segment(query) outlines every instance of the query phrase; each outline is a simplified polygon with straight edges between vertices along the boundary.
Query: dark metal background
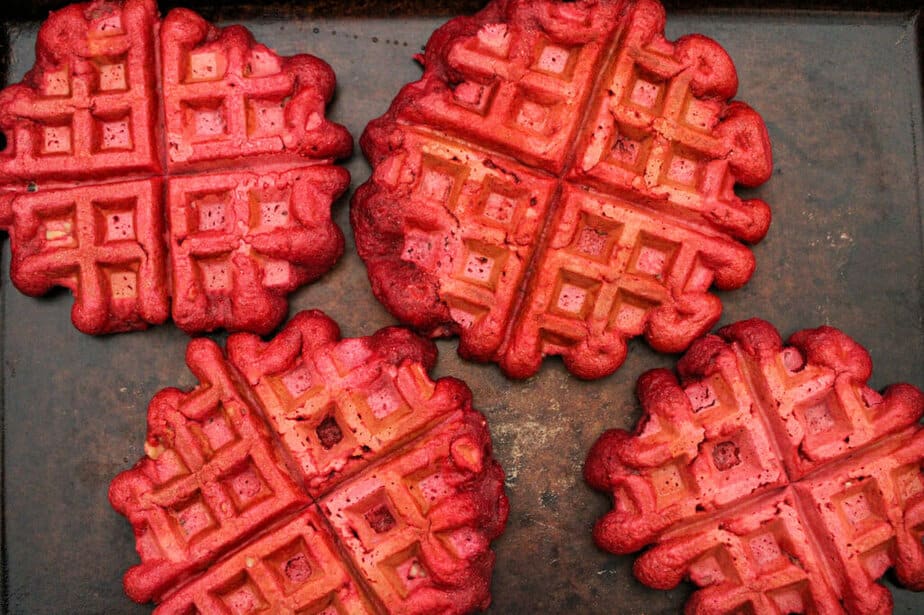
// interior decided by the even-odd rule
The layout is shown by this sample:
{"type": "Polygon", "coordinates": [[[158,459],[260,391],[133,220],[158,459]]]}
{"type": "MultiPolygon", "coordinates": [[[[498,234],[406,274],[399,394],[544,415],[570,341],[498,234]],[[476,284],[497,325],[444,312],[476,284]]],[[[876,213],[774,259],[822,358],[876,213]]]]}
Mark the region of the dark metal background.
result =
{"type": "MultiPolygon", "coordinates": [[[[224,12],[237,16],[264,16],[268,14],[321,17],[349,17],[444,16],[474,12],[486,4],[485,0],[315,0],[300,3],[284,0],[239,0],[231,2],[216,2],[212,0],[163,0],[158,4],[163,12],[173,7],[182,6],[213,15],[224,12]]],[[[802,9],[806,8],[845,11],[911,11],[921,8],[918,0],[779,0],[660,0],[669,10],[740,9],[802,9]]],[[[69,4],[68,0],[33,0],[6,4],[2,9],[4,15],[18,19],[41,19],[51,10],[69,4]]]]}
{"type": "MultiPolygon", "coordinates": [[[[724,294],[724,324],[755,315],[771,320],[785,334],[825,322],[842,328],[869,349],[875,361],[874,388],[905,380],[924,387],[922,204],[924,157],[919,16],[908,10],[889,14],[701,9],[729,3],[696,3],[697,10],[669,13],[668,35],[701,32],[718,39],[733,56],[740,74],[740,97],[764,115],[774,147],[776,173],[764,187],[746,192],[770,202],[775,217],[767,238],[754,248],[759,269],[745,289],[724,294]]],[[[9,242],[3,238],[0,301],[2,333],[3,612],[18,613],[146,613],[151,608],[132,605],[121,593],[120,574],[137,561],[130,524],[110,509],[105,495],[111,478],[142,455],[147,400],[161,387],[194,385],[182,362],[187,337],[170,324],[139,333],[97,338],[82,335],[69,324],[70,297],[62,291],[40,301],[19,295],[9,282],[9,242]]],[[[512,513],[506,534],[498,542],[492,613],[678,613],[690,587],[662,593],[646,589],[631,577],[632,557],[616,557],[595,549],[589,534],[593,521],[609,507],[607,498],[588,489],[580,477],[587,448],[606,427],[633,427],[638,414],[632,387],[642,370],[674,362],[633,341],[627,362],[615,375],[589,384],[568,376],[559,360],[547,360],[539,375],[524,382],[508,382],[495,366],[464,363],[455,354],[455,341],[444,341],[436,372],[465,379],[474,390],[476,405],[488,416],[498,457],[507,471],[512,513]]],[[[337,72],[340,90],[330,113],[358,138],[367,120],[382,114],[401,85],[420,75],[412,57],[443,17],[334,17],[330,2],[292,8],[280,4],[206,10],[228,24],[241,14],[258,39],[286,54],[309,51],[328,60],[337,72]]],[[[335,218],[347,235],[347,254],[324,280],[293,295],[292,310],[319,307],[340,322],[346,336],[364,335],[393,322],[372,296],[347,224],[348,197],[334,204],[335,218]]],[[[32,63],[36,24],[9,17],[40,13],[49,1],[0,8],[9,18],[0,31],[0,56],[9,66],[7,82],[18,81],[32,63]]],[[[924,596],[896,589],[896,613],[924,613],[924,596]]],[[[349,163],[354,189],[368,177],[369,167],[358,152],[349,163]]],[[[365,10],[381,16],[385,2],[344,2],[342,15],[365,10]]],[[[886,6],[910,10],[917,3],[897,2],[886,6]]],[[[459,1],[454,8],[468,8],[480,2],[459,1]]]]}

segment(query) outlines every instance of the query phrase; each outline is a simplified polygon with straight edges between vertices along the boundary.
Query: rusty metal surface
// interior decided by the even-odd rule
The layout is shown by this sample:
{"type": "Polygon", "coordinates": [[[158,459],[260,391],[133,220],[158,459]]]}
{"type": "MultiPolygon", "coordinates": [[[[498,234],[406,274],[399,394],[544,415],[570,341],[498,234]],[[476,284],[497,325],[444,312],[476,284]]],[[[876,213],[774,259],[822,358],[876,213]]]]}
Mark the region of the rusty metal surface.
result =
{"type": "MultiPolygon", "coordinates": [[[[175,7],[185,7],[209,14],[225,14],[233,17],[274,15],[293,17],[388,17],[414,15],[447,16],[476,11],[485,4],[484,0],[314,0],[310,2],[296,3],[285,0],[257,0],[217,3],[212,0],[160,0],[159,5],[163,12],[175,7]]],[[[910,11],[919,8],[917,0],[814,0],[809,3],[801,0],[662,0],[662,4],[670,10],[730,8],[734,9],[801,8],[866,11],[910,11]]],[[[30,2],[8,3],[2,7],[2,14],[20,19],[42,19],[47,12],[68,4],[68,0],[31,0],[30,2]]]]}
{"type": "MultiPolygon", "coordinates": [[[[876,366],[871,385],[878,388],[899,380],[924,386],[922,205],[924,145],[920,74],[919,25],[911,14],[763,13],[732,11],[669,14],[668,35],[699,31],[720,40],[736,62],[741,80],[739,95],[764,116],[775,150],[775,174],[765,186],[747,193],[770,202],[775,218],[767,238],[754,249],[759,269],[745,289],[723,294],[725,323],[752,316],[767,318],[785,334],[824,322],[840,327],[870,349],[876,366]]],[[[122,595],[120,575],[137,560],[130,525],[107,506],[108,480],[142,455],[147,401],[162,387],[194,384],[181,360],[188,338],[170,324],[139,333],[93,338],[80,334],[69,324],[70,297],[62,291],[40,301],[20,295],[9,282],[9,242],[4,239],[0,291],[2,299],[3,549],[6,613],[147,613],[151,607],[133,605],[122,595]]],[[[461,377],[474,389],[476,405],[489,419],[497,456],[507,471],[511,513],[507,533],[498,541],[491,613],[677,613],[691,588],[659,593],[642,587],[631,575],[632,558],[609,555],[593,547],[589,529],[609,503],[582,483],[581,466],[590,444],[607,427],[632,427],[638,415],[632,387],[642,370],[672,364],[674,357],[656,355],[635,340],[625,365],[613,376],[589,384],[569,377],[559,360],[547,360],[539,375],[524,382],[507,381],[495,366],[466,363],[455,354],[455,341],[441,341],[437,374],[461,377]]],[[[383,112],[400,86],[420,75],[411,58],[443,18],[289,19],[268,17],[245,21],[258,38],[284,54],[309,51],[328,60],[337,72],[340,90],[331,113],[358,137],[367,121],[383,112]]],[[[335,269],[319,282],[294,294],[291,309],[320,308],[340,322],[345,335],[364,335],[394,321],[374,300],[349,233],[347,197],[335,203],[335,219],[347,235],[347,252],[335,269]]],[[[9,82],[18,80],[31,64],[36,24],[6,24],[9,82]]],[[[896,613],[924,613],[924,594],[895,590],[896,613]]],[[[349,163],[354,189],[368,177],[369,167],[358,153],[349,163]]]]}

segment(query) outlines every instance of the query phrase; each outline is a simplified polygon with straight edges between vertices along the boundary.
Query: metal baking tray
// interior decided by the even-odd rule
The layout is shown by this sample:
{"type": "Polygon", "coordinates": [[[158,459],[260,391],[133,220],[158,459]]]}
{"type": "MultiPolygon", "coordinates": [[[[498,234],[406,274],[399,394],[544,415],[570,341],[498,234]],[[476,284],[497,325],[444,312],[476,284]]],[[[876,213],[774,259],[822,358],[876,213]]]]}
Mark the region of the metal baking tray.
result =
{"type": "MultiPolygon", "coordinates": [[[[754,248],[759,268],[745,289],[721,294],[725,307],[722,324],[757,315],[776,324],[783,334],[826,323],[840,327],[868,348],[874,360],[873,388],[902,380],[924,387],[924,248],[922,242],[924,143],[921,82],[921,15],[914,2],[889,2],[885,13],[856,2],[848,10],[757,9],[750,3],[721,2],[684,8],[669,6],[668,36],[698,31],[717,39],[734,58],[740,77],[739,97],[763,114],[774,146],[775,172],[767,185],[743,192],[771,203],[774,220],[767,238],[754,248]]],[[[137,561],[130,525],[108,507],[108,481],[142,455],[147,401],[164,386],[192,387],[195,383],[182,361],[188,338],[170,324],[137,333],[94,338],[79,333],[69,324],[70,297],[62,290],[38,301],[19,294],[9,282],[9,241],[1,238],[0,315],[2,322],[2,610],[11,613],[147,613],[151,607],[134,605],[122,593],[121,574],[137,561]]],[[[547,360],[538,376],[519,382],[508,381],[495,366],[462,362],[453,340],[441,341],[436,376],[453,375],[468,382],[492,429],[496,454],[506,470],[511,514],[506,534],[495,543],[497,557],[491,613],[674,613],[680,611],[691,585],[666,592],[645,589],[630,573],[634,558],[610,555],[594,547],[590,532],[594,520],[609,508],[608,498],[587,488],[580,475],[586,452],[604,428],[633,426],[640,413],[633,392],[636,378],[646,369],[672,365],[676,357],[656,355],[640,342],[631,342],[629,359],[615,375],[591,383],[575,380],[557,359],[547,360]]],[[[337,72],[340,89],[330,113],[358,138],[367,121],[383,113],[400,86],[421,74],[412,57],[447,16],[479,4],[469,0],[453,3],[320,2],[307,7],[284,3],[195,6],[222,24],[245,23],[258,39],[285,54],[310,52],[327,60],[337,72]]],[[[347,235],[347,253],[327,277],[293,295],[290,309],[321,308],[337,320],[347,336],[365,335],[394,321],[374,299],[348,229],[348,194],[334,205],[335,219],[347,235]]],[[[34,37],[41,12],[55,5],[47,1],[0,8],[0,68],[6,68],[5,83],[17,82],[33,62],[34,37]]],[[[924,613],[924,595],[893,588],[897,613],[924,613]]],[[[369,166],[358,152],[348,163],[355,188],[369,176],[369,166]]]]}

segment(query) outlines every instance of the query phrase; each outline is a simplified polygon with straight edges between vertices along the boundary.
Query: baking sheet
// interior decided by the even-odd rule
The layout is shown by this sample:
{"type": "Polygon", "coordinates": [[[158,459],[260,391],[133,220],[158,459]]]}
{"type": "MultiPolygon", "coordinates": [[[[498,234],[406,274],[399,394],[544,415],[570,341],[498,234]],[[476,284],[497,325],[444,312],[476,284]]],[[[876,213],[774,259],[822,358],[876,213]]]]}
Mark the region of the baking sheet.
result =
{"type": "MultiPolygon", "coordinates": [[[[758,269],[746,289],[721,294],[725,307],[722,324],[757,315],[777,324],[783,334],[825,323],[838,326],[866,346],[874,358],[873,388],[904,380],[924,387],[922,201],[924,150],[918,15],[912,14],[753,12],[671,12],[667,35],[701,32],[717,39],[732,55],[740,76],[739,97],[763,114],[774,147],[775,173],[767,185],[741,194],[770,202],[775,217],[767,238],[754,248],[758,269]]],[[[110,509],[105,495],[111,478],[142,455],[147,401],[161,388],[196,384],[182,363],[187,337],[170,324],[143,332],[98,338],[82,335],[69,324],[70,298],[63,290],[39,301],[19,294],[9,282],[9,242],[3,238],[0,292],[2,326],[3,516],[3,590],[4,613],[147,613],[151,607],[134,605],[121,593],[121,574],[137,561],[130,524],[110,509]]],[[[436,376],[452,375],[467,381],[474,391],[476,406],[488,416],[497,456],[506,470],[511,514],[506,534],[495,545],[497,556],[491,613],[678,613],[691,587],[662,592],[646,589],[631,577],[632,557],[616,557],[594,548],[589,532],[595,519],[609,508],[609,499],[585,486],[580,473],[587,450],[604,428],[633,426],[639,414],[633,393],[635,379],[646,369],[673,364],[674,357],[654,355],[642,342],[631,342],[629,359],[615,375],[589,384],[569,376],[558,359],[547,360],[540,374],[524,382],[508,382],[496,367],[460,361],[452,340],[441,342],[436,376]]],[[[291,19],[278,7],[244,21],[258,39],[285,54],[309,51],[326,59],[336,70],[340,88],[330,113],[358,138],[367,120],[382,114],[401,85],[420,76],[412,57],[444,18],[291,19]]],[[[372,296],[362,264],[354,250],[348,222],[348,196],[334,204],[335,219],[347,235],[347,253],[325,279],[292,295],[291,309],[320,308],[336,319],[347,336],[365,335],[394,321],[372,296]]],[[[18,81],[32,63],[36,23],[8,22],[4,26],[9,83],[18,81]]],[[[924,613],[924,595],[895,589],[896,613],[924,613]]],[[[348,164],[355,188],[368,177],[369,167],[358,152],[348,164]]],[[[223,25],[234,22],[232,9],[220,13],[223,25]]]]}

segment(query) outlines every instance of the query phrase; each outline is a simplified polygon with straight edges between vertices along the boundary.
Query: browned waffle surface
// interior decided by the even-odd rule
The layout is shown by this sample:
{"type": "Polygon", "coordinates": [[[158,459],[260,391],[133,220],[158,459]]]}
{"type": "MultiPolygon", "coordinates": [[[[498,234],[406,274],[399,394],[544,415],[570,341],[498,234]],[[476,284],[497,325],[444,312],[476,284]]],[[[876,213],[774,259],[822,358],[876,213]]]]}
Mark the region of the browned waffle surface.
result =
{"type": "Polygon", "coordinates": [[[427,373],[437,358],[433,345],[403,329],[388,328],[368,337],[341,340],[336,323],[319,312],[302,312],[269,343],[241,334],[228,339],[230,363],[213,342],[199,338],[188,345],[187,362],[200,384],[188,393],[166,388],[150,402],[145,457],[114,480],[109,490],[111,505],[131,521],[141,561],[124,576],[125,593],[138,602],[158,601],[158,613],[250,613],[268,609],[274,613],[465,613],[489,605],[494,556],[489,544],[503,532],[508,513],[502,470],[493,457],[485,418],[471,407],[471,392],[460,380],[431,380],[427,373]]]}
{"type": "Polygon", "coordinates": [[[433,335],[459,334],[463,357],[498,362],[508,377],[525,378],[537,372],[543,356],[561,355],[570,371],[584,378],[602,377],[616,370],[625,359],[628,339],[642,334],[658,351],[680,351],[719,320],[722,303],[708,290],[740,288],[753,274],[754,257],[740,241],[759,242],[769,227],[770,212],[763,200],[741,200],[733,191],[735,184],[759,185],[771,175],[770,143],[762,118],[741,102],[730,102],[739,85],[731,58],[717,43],[695,34],[670,42],[664,36],[665,14],[658,2],[575,3],[496,1],[472,18],[457,18],[434,33],[423,56],[424,76],[401,91],[387,114],[370,124],[360,142],[375,172],[354,196],[351,217],[359,252],[367,266],[375,294],[395,316],[433,335]]]}
{"type": "Polygon", "coordinates": [[[0,227],[9,233],[13,257],[10,276],[21,291],[38,296],[56,285],[67,288],[76,296],[71,318],[80,331],[99,334],[139,329],[172,319],[189,333],[225,329],[268,333],[285,318],[288,293],[327,272],[343,251],[343,235],[330,221],[329,206],[349,185],[348,173],[331,164],[351,152],[350,134],[324,117],[326,103],[333,94],[334,76],[328,64],[310,55],[282,58],[239,26],[219,30],[191,11],[177,8],[160,21],[154,0],[100,0],[55,11],[39,29],[35,65],[22,82],[0,91],[0,125],[6,140],[0,155],[0,227]]]}
{"type": "Polygon", "coordinates": [[[652,370],[639,378],[638,391],[644,414],[633,433],[615,429],[605,432],[589,452],[584,474],[591,487],[611,492],[614,507],[594,528],[594,540],[603,548],[623,555],[653,544],[637,561],[633,570],[640,581],[654,588],[673,588],[686,576],[701,588],[685,607],[691,613],[883,613],[892,612],[892,594],[876,582],[892,566],[900,581],[912,589],[924,590],[924,472],[924,433],[918,423],[924,412],[924,393],[909,384],[892,385],[881,395],[866,386],[873,366],[865,350],[841,332],[828,326],[796,333],[785,347],[773,326],[756,319],[733,324],[695,342],[678,364],[679,380],[668,370],[652,370]]]}

